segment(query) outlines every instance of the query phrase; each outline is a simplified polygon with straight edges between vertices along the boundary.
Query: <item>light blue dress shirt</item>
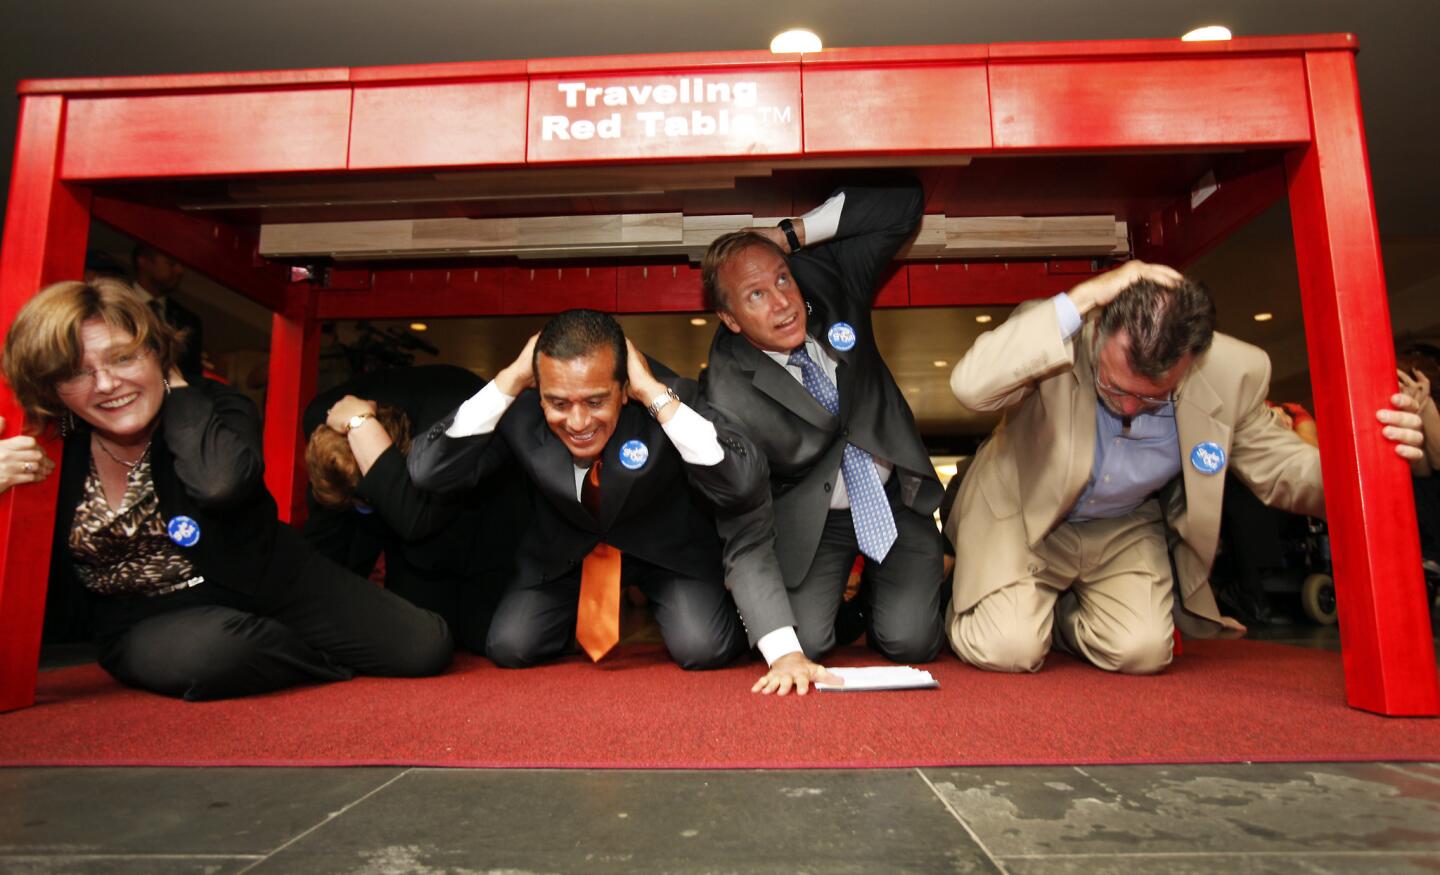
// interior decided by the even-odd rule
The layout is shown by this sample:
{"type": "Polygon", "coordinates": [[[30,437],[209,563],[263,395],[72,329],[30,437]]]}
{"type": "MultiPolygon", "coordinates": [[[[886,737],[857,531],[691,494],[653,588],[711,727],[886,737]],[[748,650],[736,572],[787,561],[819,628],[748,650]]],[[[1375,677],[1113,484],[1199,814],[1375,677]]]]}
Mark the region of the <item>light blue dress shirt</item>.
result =
{"type": "MultiPolygon", "coordinates": [[[[1068,522],[1116,518],[1132,512],[1181,471],[1179,439],[1173,403],[1132,417],[1126,429],[1123,418],[1113,413],[1097,395],[1095,399],[1097,413],[1095,447],[1091,475],[1079,498],[1066,517],[1068,522]]],[[[1062,293],[1054,298],[1063,338],[1069,341],[1080,329],[1083,321],[1067,294],[1062,293]]]]}

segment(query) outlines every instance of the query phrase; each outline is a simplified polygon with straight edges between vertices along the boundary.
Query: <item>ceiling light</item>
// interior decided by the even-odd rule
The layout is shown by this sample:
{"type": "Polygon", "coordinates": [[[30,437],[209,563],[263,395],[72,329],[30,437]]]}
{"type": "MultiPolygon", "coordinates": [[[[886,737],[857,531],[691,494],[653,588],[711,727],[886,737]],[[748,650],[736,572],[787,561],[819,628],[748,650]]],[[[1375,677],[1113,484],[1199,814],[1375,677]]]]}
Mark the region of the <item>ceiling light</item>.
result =
{"type": "Polygon", "coordinates": [[[703,317],[694,317],[689,320],[692,326],[702,326],[706,325],[708,320],[703,317]]]}
{"type": "Polygon", "coordinates": [[[956,464],[943,464],[935,467],[935,469],[938,475],[948,477],[954,477],[958,470],[956,464]]]}
{"type": "Polygon", "coordinates": [[[986,324],[992,321],[993,317],[988,314],[980,314],[975,317],[975,322],[982,324],[986,324]]]}
{"type": "Polygon", "coordinates": [[[1228,28],[1218,25],[1211,25],[1202,27],[1189,31],[1181,37],[1182,41],[1189,42],[1212,41],[1226,41],[1232,38],[1231,32],[1228,28]]]}
{"type": "Polygon", "coordinates": [[[943,368],[948,366],[948,362],[944,360],[934,360],[933,363],[934,367],[939,368],[943,368]]]}
{"type": "Polygon", "coordinates": [[[408,326],[412,331],[421,332],[428,330],[428,325],[423,322],[413,322],[408,326]]]}
{"type": "Polygon", "coordinates": [[[812,31],[805,29],[791,29],[774,36],[770,44],[771,53],[781,54],[815,52],[821,51],[822,45],[820,38],[812,31]]]}
{"type": "Polygon", "coordinates": [[[1271,321],[1274,317],[1273,313],[1269,312],[1260,312],[1253,315],[1254,320],[1258,322],[1264,322],[1271,321]]]}

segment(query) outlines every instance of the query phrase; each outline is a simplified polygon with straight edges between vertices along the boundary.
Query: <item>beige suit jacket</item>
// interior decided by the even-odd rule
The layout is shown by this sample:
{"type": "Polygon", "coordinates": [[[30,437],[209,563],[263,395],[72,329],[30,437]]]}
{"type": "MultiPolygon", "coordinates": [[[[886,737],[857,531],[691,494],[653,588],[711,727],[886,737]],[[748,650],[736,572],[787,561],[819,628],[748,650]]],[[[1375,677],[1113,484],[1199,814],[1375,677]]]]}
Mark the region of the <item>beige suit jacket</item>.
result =
{"type": "MultiPolygon", "coordinates": [[[[952,371],[951,387],[961,404],[973,410],[1004,410],[1002,422],[980,448],[962,483],[946,532],[958,554],[953,580],[952,616],[970,610],[983,596],[1042,570],[1045,561],[1033,549],[1061,524],[1090,479],[1095,447],[1097,398],[1090,358],[1095,328],[1093,318],[1069,341],[1063,340],[1054,302],[1045,299],[1024,304],[1003,325],[982,335],[952,371]]],[[[1324,515],[1319,453],[1288,430],[1266,407],[1271,364],[1263,350],[1217,332],[1209,352],[1197,359],[1177,389],[1176,416],[1183,472],[1159,494],[1181,593],[1175,620],[1188,635],[1218,635],[1220,614],[1207,580],[1219,537],[1224,471],[1206,475],[1189,462],[1191,449],[1203,442],[1217,443],[1226,453],[1226,466],[1267,504],[1307,515],[1324,515]]]]}

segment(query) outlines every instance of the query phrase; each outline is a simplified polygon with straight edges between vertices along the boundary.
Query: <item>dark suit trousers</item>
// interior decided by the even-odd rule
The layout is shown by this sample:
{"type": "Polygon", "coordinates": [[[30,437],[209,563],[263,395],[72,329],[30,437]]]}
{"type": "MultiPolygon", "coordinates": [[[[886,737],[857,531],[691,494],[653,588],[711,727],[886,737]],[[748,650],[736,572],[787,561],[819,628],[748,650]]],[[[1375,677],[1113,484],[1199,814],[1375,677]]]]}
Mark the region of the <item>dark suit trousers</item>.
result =
{"type": "Polygon", "coordinates": [[[96,609],[101,666],[123,684],[189,700],[219,699],[263,693],[299,684],[347,680],[356,673],[396,677],[436,675],[448,666],[454,646],[445,621],[316,554],[310,555],[289,585],[277,586],[269,597],[261,598],[202,583],[190,589],[151,598],[142,596],[102,598],[96,609]]]}
{"type": "MultiPolygon", "coordinates": [[[[623,554],[621,574],[622,586],[636,584],[654,606],[664,642],[673,660],[686,670],[719,668],[747,650],[747,640],[731,597],[721,585],[690,578],[623,554]]],[[[519,668],[533,665],[576,651],[575,633],[582,569],[578,567],[552,580],[533,583],[513,582],[501,598],[492,621],[486,647],[486,655],[502,667],[519,668]]]]}
{"type": "MultiPolygon", "coordinates": [[[[886,483],[898,536],[882,564],[866,559],[862,576],[862,597],[869,597],[865,609],[869,645],[890,660],[903,663],[929,662],[935,658],[943,641],[944,582],[943,577],[943,538],[932,519],[917,513],[895,501],[894,477],[886,483]]],[[[817,661],[835,647],[835,622],[851,568],[859,554],[850,509],[829,510],[813,563],[798,587],[790,590],[790,602],[798,623],[797,634],[806,656],[817,661]]]]}

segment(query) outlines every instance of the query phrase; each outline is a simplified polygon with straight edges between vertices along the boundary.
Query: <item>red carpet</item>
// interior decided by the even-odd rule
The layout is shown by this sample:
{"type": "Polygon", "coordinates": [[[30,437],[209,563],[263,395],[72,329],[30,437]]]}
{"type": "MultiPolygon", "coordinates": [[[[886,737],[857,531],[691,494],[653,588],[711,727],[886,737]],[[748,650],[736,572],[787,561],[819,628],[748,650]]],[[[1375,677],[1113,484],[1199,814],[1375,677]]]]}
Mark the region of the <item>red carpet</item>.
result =
{"type": "MultiPolygon", "coordinates": [[[[598,667],[577,658],[539,669],[504,671],[477,657],[461,657],[446,676],[424,680],[362,679],[238,701],[189,704],[121,688],[94,665],[43,673],[36,707],[0,716],[0,765],[409,765],[554,768],[789,768],[1271,761],[1440,760],[1440,720],[1382,718],[1345,707],[1339,654],[1254,642],[1186,642],[1183,656],[1165,675],[1116,678],[1057,654],[1036,676],[1001,676],[967,668],[947,653],[927,667],[941,683],[941,690],[761,697],[747,691],[761,670],[758,662],[716,672],[686,673],[670,664],[657,646],[625,646],[598,667]]],[[[852,647],[831,661],[836,665],[876,664],[873,653],[852,647]]]]}

